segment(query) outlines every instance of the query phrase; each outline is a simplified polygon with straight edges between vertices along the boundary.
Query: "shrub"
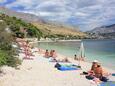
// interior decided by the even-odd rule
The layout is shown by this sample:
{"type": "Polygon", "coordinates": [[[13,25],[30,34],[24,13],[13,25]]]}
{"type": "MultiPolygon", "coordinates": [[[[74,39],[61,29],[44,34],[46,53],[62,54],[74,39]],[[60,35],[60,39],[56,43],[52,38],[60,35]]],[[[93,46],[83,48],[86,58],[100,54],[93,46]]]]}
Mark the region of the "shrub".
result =
{"type": "Polygon", "coordinates": [[[16,50],[12,47],[13,38],[11,33],[9,33],[4,29],[7,27],[4,22],[1,23],[0,21],[0,27],[1,25],[0,30],[0,66],[5,65],[11,66],[14,67],[19,66],[17,65],[21,64],[21,62],[18,58],[14,57],[18,54],[16,54],[16,50]]]}

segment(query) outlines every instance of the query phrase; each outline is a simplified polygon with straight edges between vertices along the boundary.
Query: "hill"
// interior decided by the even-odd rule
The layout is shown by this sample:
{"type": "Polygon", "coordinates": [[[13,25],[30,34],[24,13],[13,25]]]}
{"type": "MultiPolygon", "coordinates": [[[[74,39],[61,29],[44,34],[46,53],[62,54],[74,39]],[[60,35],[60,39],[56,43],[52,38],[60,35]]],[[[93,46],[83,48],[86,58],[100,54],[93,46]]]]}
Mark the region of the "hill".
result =
{"type": "Polygon", "coordinates": [[[92,36],[96,37],[97,38],[110,38],[108,39],[113,38],[115,38],[115,24],[110,25],[106,26],[97,27],[90,31],[87,32],[93,35],[92,36]]]}
{"type": "MultiPolygon", "coordinates": [[[[0,14],[0,20],[1,24],[2,22],[6,24],[5,26],[6,26],[5,30],[6,29],[11,33],[12,33],[13,36],[24,38],[22,37],[36,37],[40,39],[42,36],[42,32],[36,27],[30,23],[28,23],[22,20],[15,17],[11,17],[5,14],[0,14]]],[[[2,27],[1,25],[0,27],[2,27]]]]}
{"type": "Polygon", "coordinates": [[[15,17],[30,23],[34,25],[41,30],[41,31],[44,35],[44,37],[64,37],[68,36],[70,38],[85,38],[86,34],[82,32],[79,31],[79,28],[74,28],[69,26],[63,25],[61,25],[57,23],[52,23],[43,19],[38,16],[32,14],[17,12],[4,7],[0,7],[0,13],[3,13],[9,16],[13,16],[11,17],[15,16],[15,17]]]}
{"type": "Polygon", "coordinates": [[[53,24],[49,23],[51,24],[45,23],[46,24],[40,23],[33,23],[33,25],[35,25],[37,27],[46,35],[53,36],[51,35],[55,36],[59,36],[61,37],[66,36],[71,37],[75,38],[73,37],[78,38],[83,38],[87,35],[85,34],[84,33],[79,31],[77,27],[77,29],[69,26],[60,25],[56,24],[53,24]]]}
{"type": "Polygon", "coordinates": [[[105,26],[97,27],[90,31],[90,32],[95,33],[111,33],[115,32],[115,24],[107,26],[105,26]]]}

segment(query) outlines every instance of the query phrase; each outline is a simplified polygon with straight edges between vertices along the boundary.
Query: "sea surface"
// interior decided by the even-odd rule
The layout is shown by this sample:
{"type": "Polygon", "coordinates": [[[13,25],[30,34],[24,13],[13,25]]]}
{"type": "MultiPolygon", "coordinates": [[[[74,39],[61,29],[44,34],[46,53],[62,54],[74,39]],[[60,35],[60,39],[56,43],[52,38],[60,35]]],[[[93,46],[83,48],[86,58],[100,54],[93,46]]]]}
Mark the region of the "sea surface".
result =
{"type": "MultiPolygon", "coordinates": [[[[82,41],[84,45],[85,51],[85,55],[87,59],[87,60],[91,61],[96,60],[94,59],[101,61],[99,62],[105,66],[112,67],[110,68],[115,69],[115,40],[82,40],[82,41]]],[[[74,55],[77,54],[78,54],[81,42],[79,41],[75,41],[73,42],[50,42],[42,43],[38,43],[38,47],[40,48],[47,49],[50,51],[52,49],[56,50],[56,52],[57,52],[71,58],[74,58],[74,55]]]]}

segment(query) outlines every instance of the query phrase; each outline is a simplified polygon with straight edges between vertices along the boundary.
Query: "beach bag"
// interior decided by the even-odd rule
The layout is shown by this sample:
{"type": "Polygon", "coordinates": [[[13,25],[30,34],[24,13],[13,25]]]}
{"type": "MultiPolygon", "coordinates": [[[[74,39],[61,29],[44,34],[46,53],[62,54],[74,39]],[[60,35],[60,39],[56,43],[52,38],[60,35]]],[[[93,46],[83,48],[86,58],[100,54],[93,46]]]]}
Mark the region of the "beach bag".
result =
{"type": "Polygon", "coordinates": [[[106,82],[109,80],[107,77],[102,76],[101,81],[106,82]]]}
{"type": "Polygon", "coordinates": [[[58,68],[62,66],[58,63],[56,63],[55,66],[55,68],[58,68]]]}
{"type": "Polygon", "coordinates": [[[87,74],[89,73],[84,71],[83,74],[85,75],[89,75],[87,74]]]}
{"type": "Polygon", "coordinates": [[[92,80],[94,79],[94,76],[89,75],[85,77],[87,78],[85,79],[92,80]]]}

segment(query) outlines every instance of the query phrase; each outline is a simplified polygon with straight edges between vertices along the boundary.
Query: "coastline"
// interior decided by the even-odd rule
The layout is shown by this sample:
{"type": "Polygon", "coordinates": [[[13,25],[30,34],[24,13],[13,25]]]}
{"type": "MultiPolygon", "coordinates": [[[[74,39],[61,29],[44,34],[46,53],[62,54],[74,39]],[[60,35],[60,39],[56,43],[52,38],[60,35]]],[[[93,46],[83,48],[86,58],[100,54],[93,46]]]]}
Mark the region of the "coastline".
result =
{"type": "Polygon", "coordinates": [[[56,41],[48,40],[40,40],[42,41],[37,41],[38,43],[47,42],[80,42],[82,40],[54,40],[56,41]]]}
{"type": "MultiPolygon", "coordinates": [[[[4,67],[2,68],[4,73],[4,74],[0,76],[0,86],[39,86],[37,85],[44,86],[91,86],[91,82],[85,78],[86,77],[79,74],[83,72],[84,71],[88,71],[91,67],[91,63],[87,62],[81,61],[81,64],[82,70],[70,71],[63,71],[65,72],[60,71],[55,68],[54,67],[55,63],[49,62],[48,59],[43,57],[43,51],[42,53],[34,52],[34,57],[31,57],[35,59],[33,60],[23,60],[22,65],[19,66],[19,70],[13,69],[15,68],[4,67]]],[[[77,66],[79,62],[75,60],[71,59],[73,58],[67,58],[73,63],[71,64],[76,64],[77,66]]],[[[104,67],[108,72],[113,73],[115,72],[115,71],[109,68],[105,67],[104,67]]],[[[59,59],[61,59],[65,58],[65,56],[58,53],[57,56],[58,54],[59,59]]],[[[25,54],[21,53],[19,54],[19,58],[23,58],[25,54]]],[[[109,77],[112,78],[110,79],[115,81],[115,77],[109,77]]],[[[95,86],[97,85],[92,85],[95,86]]]]}

